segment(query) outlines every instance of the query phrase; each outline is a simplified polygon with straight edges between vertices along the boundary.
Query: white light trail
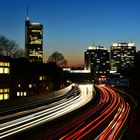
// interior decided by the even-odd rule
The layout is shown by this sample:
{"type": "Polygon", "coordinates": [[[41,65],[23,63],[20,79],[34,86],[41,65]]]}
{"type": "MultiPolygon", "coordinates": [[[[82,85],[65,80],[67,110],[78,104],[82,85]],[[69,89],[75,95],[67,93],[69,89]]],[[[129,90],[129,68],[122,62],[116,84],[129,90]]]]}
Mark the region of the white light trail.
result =
{"type": "Polygon", "coordinates": [[[68,100],[60,104],[49,108],[50,109],[45,109],[36,113],[32,113],[31,115],[27,115],[27,116],[4,123],[0,125],[0,138],[3,138],[16,133],[24,130],[27,129],[34,127],[41,124],[52,120],[56,118],[66,114],[79,108],[83,106],[89,102],[93,97],[93,85],[80,85],[79,87],[81,91],[81,92],[79,95],[75,96],[73,96],[73,98],[66,99],[68,100]]]}

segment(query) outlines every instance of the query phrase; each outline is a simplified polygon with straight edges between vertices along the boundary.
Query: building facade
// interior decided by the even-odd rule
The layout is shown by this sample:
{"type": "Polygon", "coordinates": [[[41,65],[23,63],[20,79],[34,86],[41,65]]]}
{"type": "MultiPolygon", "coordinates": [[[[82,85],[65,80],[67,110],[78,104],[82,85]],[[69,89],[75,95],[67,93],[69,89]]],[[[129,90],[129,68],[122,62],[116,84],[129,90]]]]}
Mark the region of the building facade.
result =
{"type": "Polygon", "coordinates": [[[125,68],[132,66],[134,66],[134,59],[136,51],[136,48],[134,43],[113,43],[110,50],[111,50],[110,61],[111,59],[111,72],[114,73],[125,68]]]}
{"type": "Polygon", "coordinates": [[[6,57],[2,56],[1,58],[0,56],[0,103],[3,102],[5,102],[5,100],[10,100],[14,99],[23,98],[23,101],[26,97],[30,97],[34,95],[47,95],[47,93],[58,90],[65,87],[66,83],[66,80],[63,73],[63,70],[54,63],[34,63],[30,62],[25,58],[14,58],[6,57]]]}
{"type": "Polygon", "coordinates": [[[26,57],[30,62],[41,63],[42,63],[43,59],[43,25],[41,23],[37,22],[30,22],[29,18],[28,16],[25,22],[25,53],[26,57]]]}
{"type": "Polygon", "coordinates": [[[89,47],[85,53],[85,68],[86,70],[90,70],[92,74],[93,72],[95,79],[106,80],[107,75],[109,74],[110,68],[109,58],[109,54],[108,50],[104,47],[100,46],[89,46],[89,47]]]}
{"type": "Polygon", "coordinates": [[[6,100],[10,98],[10,59],[5,57],[0,57],[0,101],[6,100]]]}

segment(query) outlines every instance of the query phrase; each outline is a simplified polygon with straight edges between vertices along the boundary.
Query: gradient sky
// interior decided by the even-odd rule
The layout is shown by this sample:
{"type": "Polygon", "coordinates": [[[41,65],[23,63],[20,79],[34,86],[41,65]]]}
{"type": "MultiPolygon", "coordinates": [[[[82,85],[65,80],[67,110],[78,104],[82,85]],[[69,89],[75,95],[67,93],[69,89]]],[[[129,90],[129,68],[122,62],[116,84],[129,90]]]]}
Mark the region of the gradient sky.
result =
{"type": "Polygon", "coordinates": [[[62,53],[67,60],[69,65],[84,64],[84,51],[86,51],[89,45],[95,44],[96,45],[101,45],[105,46],[109,48],[113,42],[134,42],[137,48],[140,49],[140,0],[0,0],[0,35],[3,35],[10,39],[16,40],[24,50],[24,40],[26,12],[26,7],[28,3],[29,9],[29,16],[31,21],[35,21],[43,23],[44,28],[44,62],[48,60],[46,59],[55,51],[62,53]]]}

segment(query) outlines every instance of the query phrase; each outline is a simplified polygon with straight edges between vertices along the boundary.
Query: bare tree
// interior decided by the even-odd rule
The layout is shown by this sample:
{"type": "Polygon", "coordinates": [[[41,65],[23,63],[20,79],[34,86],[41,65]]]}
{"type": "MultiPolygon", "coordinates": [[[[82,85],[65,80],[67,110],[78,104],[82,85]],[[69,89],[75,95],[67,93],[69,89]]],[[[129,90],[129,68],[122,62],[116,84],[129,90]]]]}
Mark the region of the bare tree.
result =
{"type": "Polygon", "coordinates": [[[48,62],[53,62],[57,64],[57,66],[62,67],[66,67],[67,66],[67,62],[62,54],[58,52],[54,52],[48,59],[48,62]]]}
{"type": "Polygon", "coordinates": [[[14,58],[18,58],[25,57],[25,53],[23,49],[18,48],[14,54],[13,55],[14,58]]]}
{"type": "Polygon", "coordinates": [[[4,55],[4,50],[8,43],[8,39],[6,37],[2,36],[0,36],[0,55],[4,55]]]}
{"type": "Polygon", "coordinates": [[[0,36],[0,55],[2,55],[16,58],[20,57],[24,57],[24,51],[23,50],[19,48],[19,44],[15,41],[14,40],[10,40],[3,36],[0,36]]]}
{"type": "Polygon", "coordinates": [[[17,50],[18,46],[18,45],[15,41],[11,40],[8,40],[8,42],[6,46],[5,45],[5,50],[6,56],[8,56],[13,57],[13,56],[17,50]]]}

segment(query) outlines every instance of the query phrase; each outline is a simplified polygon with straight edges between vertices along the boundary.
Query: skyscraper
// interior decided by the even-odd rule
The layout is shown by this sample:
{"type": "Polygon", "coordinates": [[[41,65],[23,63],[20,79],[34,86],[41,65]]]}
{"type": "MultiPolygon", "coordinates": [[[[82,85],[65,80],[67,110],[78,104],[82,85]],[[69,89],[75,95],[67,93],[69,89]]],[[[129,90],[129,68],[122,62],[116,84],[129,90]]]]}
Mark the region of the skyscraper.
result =
{"type": "Polygon", "coordinates": [[[105,77],[109,74],[110,68],[109,58],[109,54],[108,50],[104,47],[100,46],[96,47],[98,46],[89,46],[89,47],[85,53],[85,68],[86,70],[90,70],[92,74],[93,73],[96,79],[97,78],[101,78],[105,77]]]}
{"type": "Polygon", "coordinates": [[[25,22],[25,53],[26,57],[30,62],[41,63],[42,63],[43,59],[43,25],[41,23],[37,22],[30,22],[28,15],[27,18],[25,22]]]}
{"type": "Polygon", "coordinates": [[[113,43],[111,47],[111,72],[113,73],[119,71],[117,70],[121,70],[130,66],[134,66],[134,57],[136,52],[136,48],[134,43],[113,43]]]}

